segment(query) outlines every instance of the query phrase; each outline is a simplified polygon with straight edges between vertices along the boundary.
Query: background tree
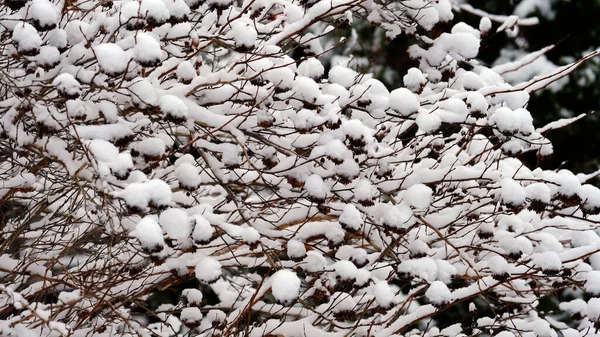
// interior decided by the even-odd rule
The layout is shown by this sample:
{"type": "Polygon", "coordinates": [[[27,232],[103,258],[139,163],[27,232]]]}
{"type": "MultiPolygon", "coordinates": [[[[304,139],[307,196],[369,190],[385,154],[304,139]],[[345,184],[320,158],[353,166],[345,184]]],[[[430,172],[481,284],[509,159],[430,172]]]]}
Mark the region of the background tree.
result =
{"type": "MultiPolygon", "coordinates": [[[[534,20],[484,14],[476,28],[454,20],[450,1],[306,1],[254,0],[66,2],[4,0],[2,9],[0,130],[2,134],[0,172],[3,215],[0,264],[0,332],[10,336],[266,336],[390,336],[487,335],[564,336],[594,334],[600,311],[598,279],[600,190],[586,182],[594,175],[574,175],[571,171],[528,168],[518,157],[530,153],[541,160],[554,150],[544,133],[573,122],[569,119],[535,126],[528,106],[530,95],[551,85],[596,55],[597,51],[541,78],[508,84],[498,71],[475,59],[494,22],[509,34],[534,20]],[[381,67],[371,70],[368,63],[330,50],[348,50],[369,25],[406,47],[398,54],[413,64],[401,74],[401,86],[383,85],[396,80],[381,67]],[[567,288],[574,296],[559,303],[560,313],[541,311],[538,303],[567,288]],[[450,319],[450,312],[470,312],[450,319]],[[350,40],[335,38],[350,32],[350,40]]],[[[527,59],[504,66],[520,68],[527,59]]]]}
{"type": "MultiPolygon", "coordinates": [[[[497,1],[471,0],[456,6],[455,21],[463,21],[477,28],[483,12],[503,16],[515,15],[532,19],[531,24],[521,25],[514,33],[494,32],[503,22],[493,21],[492,33],[483,38],[478,60],[489,66],[506,63],[537,51],[546,50],[535,61],[506,76],[508,81],[523,81],[550,71],[554,68],[568,64],[596,49],[600,44],[599,29],[593,19],[600,10],[600,1],[539,1],[535,0],[497,1]]],[[[554,154],[540,162],[536,158],[524,156],[520,158],[532,169],[539,165],[545,168],[563,167],[577,172],[596,172],[600,166],[597,131],[600,121],[595,113],[600,107],[597,97],[600,92],[596,79],[600,71],[597,59],[592,59],[571,73],[559,83],[537,92],[532,96],[529,106],[536,124],[543,125],[559,118],[574,117],[584,113],[589,114],[584,120],[548,134],[554,145],[554,154]]],[[[383,34],[369,25],[355,27],[355,36],[360,37],[357,44],[352,48],[353,54],[364,69],[375,69],[380,79],[389,86],[402,86],[402,75],[416,63],[403,51],[414,41],[406,34],[386,42],[383,34]]],[[[452,27],[454,22],[437,25],[437,34],[452,27]]],[[[353,34],[348,31],[340,31],[340,35],[349,36],[353,34]]],[[[597,186],[600,182],[596,177],[591,182],[597,186]]]]}

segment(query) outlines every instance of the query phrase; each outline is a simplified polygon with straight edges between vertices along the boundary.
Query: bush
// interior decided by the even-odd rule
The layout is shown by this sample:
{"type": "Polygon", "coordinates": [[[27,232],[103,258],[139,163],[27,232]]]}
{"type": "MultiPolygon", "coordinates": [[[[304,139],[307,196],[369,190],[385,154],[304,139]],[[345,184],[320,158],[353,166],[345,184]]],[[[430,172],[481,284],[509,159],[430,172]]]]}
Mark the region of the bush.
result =
{"type": "MultiPolygon", "coordinates": [[[[530,94],[568,74],[596,53],[543,77],[513,85],[477,61],[480,38],[492,24],[486,16],[480,30],[459,23],[449,32],[436,31],[436,24],[453,20],[450,1],[304,1],[154,0],[51,3],[46,0],[10,1],[3,7],[0,133],[2,230],[0,266],[0,332],[10,336],[174,336],[305,336],[428,336],[447,335],[550,336],[594,333],[600,310],[598,278],[600,237],[594,232],[600,218],[600,189],[586,183],[592,176],[530,168],[514,157],[531,151],[541,159],[552,154],[552,145],[541,133],[574,122],[566,119],[536,128],[526,107],[530,94]],[[352,58],[338,55],[325,63],[327,52],[344,43],[330,38],[340,28],[366,24],[381,28],[389,39],[407,33],[417,41],[405,51],[419,64],[403,76],[404,87],[390,91],[375,76],[352,70],[352,58]],[[558,308],[575,315],[576,321],[538,310],[539,302],[568,288],[574,300],[561,302],[558,308]],[[463,312],[461,319],[446,319],[451,312],[463,312]]],[[[500,29],[514,30],[520,24],[516,17],[492,17],[500,29]]]]}

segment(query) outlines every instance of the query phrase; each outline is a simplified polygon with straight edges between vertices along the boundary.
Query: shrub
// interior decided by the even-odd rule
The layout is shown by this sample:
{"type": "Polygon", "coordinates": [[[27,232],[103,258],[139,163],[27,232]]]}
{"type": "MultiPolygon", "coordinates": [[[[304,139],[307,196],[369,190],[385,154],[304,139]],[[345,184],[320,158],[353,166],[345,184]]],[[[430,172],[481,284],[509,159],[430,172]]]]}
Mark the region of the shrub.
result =
{"type": "MultiPolygon", "coordinates": [[[[564,76],[596,53],[543,77],[513,86],[477,60],[481,31],[458,23],[450,33],[435,31],[436,23],[452,20],[451,1],[329,1],[215,0],[205,1],[163,0],[79,2],[11,1],[1,8],[2,27],[0,147],[1,205],[3,213],[0,265],[0,329],[3,335],[128,336],[132,335],[295,336],[420,336],[481,334],[551,336],[594,332],[600,300],[581,295],[597,293],[592,271],[598,269],[600,189],[585,183],[592,175],[528,168],[516,156],[533,151],[541,159],[552,154],[552,146],[542,133],[573,121],[564,120],[536,129],[527,108],[529,94],[564,76]],[[351,58],[339,56],[325,63],[327,52],[341,43],[328,37],[335,30],[361,23],[380,27],[390,39],[408,33],[417,41],[405,51],[419,64],[404,75],[405,88],[387,88],[375,77],[352,70],[351,58]],[[560,304],[581,320],[573,329],[536,309],[540,299],[571,287],[578,299],[560,304]],[[473,322],[447,321],[444,315],[455,310],[471,310],[473,322]],[[54,15],[30,17],[42,8],[54,15]]],[[[501,29],[514,29],[520,23],[516,17],[492,17],[501,29]]],[[[485,16],[482,27],[489,29],[490,20],[485,16]]]]}

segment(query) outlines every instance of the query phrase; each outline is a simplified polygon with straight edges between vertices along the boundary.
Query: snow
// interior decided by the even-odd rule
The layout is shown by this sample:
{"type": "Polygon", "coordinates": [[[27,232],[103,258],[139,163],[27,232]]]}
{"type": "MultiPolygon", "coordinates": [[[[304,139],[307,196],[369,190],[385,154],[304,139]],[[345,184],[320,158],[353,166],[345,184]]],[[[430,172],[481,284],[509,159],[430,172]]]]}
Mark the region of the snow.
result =
{"type": "Polygon", "coordinates": [[[440,259],[436,259],[435,261],[437,268],[437,279],[445,284],[450,284],[453,280],[453,276],[458,274],[457,267],[446,260],[440,259]]]}
{"type": "Polygon", "coordinates": [[[174,18],[178,20],[182,20],[186,19],[186,17],[190,15],[191,11],[189,7],[184,0],[163,0],[166,6],[171,18],[174,18]]]}
{"type": "Polygon", "coordinates": [[[536,254],[533,258],[533,262],[536,267],[540,268],[544,271],[558,271],[562,268],[562,263],[559,256],[557,252],[553,251],[547,251],[540,253],[536,254]]]}
{"type": "Polygon", "coordinates": [[[187,324],[192,323],[199,323],[201,320],[203,315],[200,309],[196,307],[188,307],[182,309],[180,316],[181,321],[187,324]]]}
{"type": "Polygon", "coordinates": [[[425,1],[419,0],[412,0],[406,2],[406,9],[410,17],[417,21],[420,26],[427,30],[433,29],[434,25],[440,22],[440,17],[438,11],[432,6],[428,6],[425,1]]]}
{"type": "Polygon", "coordinates": [[[590,211],[596,211],[600,210],[600,189],[594,186],[589,184],[584,184],[586,185],[582,185],[578,192],[579,197],[583,200],[583,208],[590,211]]]}
{"type": "Polygon", "coordinates": [[[306,256],[303,262],[302,267],[306,272],[311,273],[316,273],[321,271],[325,268],[327,264],[326,260],[320,253],[313,251],[307,251],[306,256]]]}
{"type": "Polygon", "coordinates": [[[433,200],[433,192],[431,188],[423,184],[416,184],[411,186],[405,191],[404,196],[404,200],[412,207],[418,210],[426,210],[431,204],[433,200]]]}
{"type": "Polygon", "coordinates": [[[37,54],[42,44],[42,40],[38,34],[36,29],[31,25],[27,23],[23,22],[24,23],[18,23],[14,28],[12,35],[12,40],[16,42],[17,46],[17,50],[22,53],[32,55],[37,54]]]}
{"type": "MultiPolygon", "coordinates": [[[[6,181],[4,181],[0,190],[0,198],[4,198],[11,189],[15,189],[19,188],[26,189],[34,187],[34,185],[36,178],[32,173],[26,172],[12,177],[6,181]]],[[[10,269],[9,267],[4,269],[10,269]]]]}
{"type": "Polygon", "coordinates": [[[600,237],[595,232],[590,230],[584,231],[573,231],[571,235],[571,245],[574,247],[595,247],[600,241],[600,237]]]}
{"type": "Polygon", "coordinates": [[[335,271],[338,278],[343,281],[354,281],[358,270],[356,266],[351,262],[346,260],[342,260],[335,263],[334,266],[335,271]]]}
{"type": "Polygon", "coordinates": [[[94,139],[89,142],[89,150],[98,161],[108,162],[112,162],[116,160],[119,153],[119,149],[109,142],[105,140],[99,139],[94,139]]]}
{"type": "Polygon", "coordinates": [[[595,270],[587,273],[585,286],[584,288],[586,292],[591,294],[596,295],[600,294],[600,271],[595,270]]]}
{"type": "Polygon", "coordinates": [[[325,69],[319,60],[311,57],[302,62],[298,67],[298,74],[302,76],[309,77],[313,79],[320,79],[324,75],[325,69]]]}
{"type": "Polygon", "coordinates": [[[337,175],[342,176],[349,179],[350,180],[352,180],[358,176],[360,172],[360,168],[356,161],[348,158],[344,160],[342,164],[336,166],[334,170],[337,175]]]}
{"type": "Polygon", "coordinates": [[[494,337],[515,337],[515,336],[512,332],[508,331],[502,331],[494,335],[494,337]]]}
{"type": "Polygon", "coordinates": [[[588,319],[593,322],[598,320],[600,317],[600,298],[591,298],[587,303],[587,307],[586,312],[588,319]]]}
{"type": "Polygon", "coordinates": [[[48,68],[56,67],[55,66],[61,63],[61,56],[59,51],[56,47],[52,46],[45,45],[45,46],[40,47],[39,53],[36,57],[36,61],[43,67],[48,68]]]}
{"type": "Polygon", "coordinates": [[[352,204],[348,204],[344,206],[342,213],[339,218],[339,221],[341,225],[353,231],[356,231],[360,229],[363,223],[362,216],[359,210],[352,204]]]}
{"type": "Polygon", "coordinates": [[[425,293],[425,295],[433,305],[438,306],[442,306],[448,304],[452,299],[452,294],[448,288],[443,282],[439,281],[434,281],[429,287],[425,293]]]}
{"type": "MultiPolygon", "coordinates": [[[[483,79],[477,74],[471,71],[465,71],[460,74],[458,79],[456,83],[458,87],[458,85],[462,85],[463,88],[469,90],[479,90],[485,86],[483,79]]],[[[484,97],[481,93],[477,92],[469,93],[469,96],[478,94],[478,99],[483,99],[483,103],[487,105],[487,103],[484,97]]],[[[471,104],[468,102],[467,100],[467,104],[471,104]]]]}
{"type": "Polygon", "coordinates": [[[332,160],[337,163],[341,162],[350,155],[350,151],[344,144],[341,140],[337,139],[333,139],[326,144],[325,150],[328,157],[332,160]]]}
{"type": "Polygon", "coordinates": [[[563,337],[580,337],[581,335],[579,331],[572,328],[567,328],[569,329],[565,329],[561,330],[561,332],[563,337]]]}
{"type": "Polygon", "coordinates": [[[302,242],[295,240],[289,240],[287,243],[287,253],[288,257],[294,260],[303,258],[307,255],[307,251],[304,244],[302,242]]]}
{"type": "Polygon", "coordinates": [[[529,135],[533,133],[534,132],[533,119],[529,111],[523,108],[519,108],[514,111],[514,113],[519,117],[517,117],[519,121],[519,132],[524,135],[529,135]]]}
{"type": "Polygon", "coordinates": [[[81,292],[80,290],[77,290],[69,292],[62,291],[58,296],[58,300],[66,304],[67,303],[71,303],[77,301],[81,299],[81,292]]]}
{"type": "Polygon", "coordinates": [[[337,66],[332,67],[328,74],[330,82],[336,83],[341,85],[347,89],[354,85],[356,80],[358,76],[358,73],[351,69],[339,65],[335,65],[337,66]]]}
{"type": "Polygon", "coordinates": [[[297,98],[305,101],[311,103],[316,102],[317,98],[321,96],[321,92],[319,86],[313,79],[307,77],[301,76],[296,77],[292,90],[295,92],[297,98]]]}
{"type": "Polygon", "coordinates": [[[79,82],[72,75],[68,73],[64,73],[59,75],[54,79],[52,83],[57,89],[60,92],[68,98],[76,98],[80,96],[81,92],[81,86],[79,82]]]}
{"type": "Polygon", "coordinates": [[[510,178],[504,178],[500,183],[501,191],[500,196],[503,202],[511,207],[517,207],[523,204],[527,196],[526,190],[517,182],[510,178]]]}
{"type": "Polygon", "coordinates": [[[119,18],[119,24],[126,24],[130,28],[138,26],[141,20],[139,20],[140,8],[140,1],[130,1],[123,4],[120,9],[119,18]]]}
{"type": "Polygon", "coordinates": [[[131,155],[128,153],[119,153],[114,160],[108,163],[108,166],[111,172],[115,175],[120,179],[122,178],[125,179],[127,174],[133,169],[133,163],[131,155]]]}
{"type": "Polygon", "coordinates": [[[122,48],[117,45],[113,43],[104,43],[93,47],[96,58],[100,67],[103,72],[109,75],[118,75],[124,72],[127,68],[130,57],[122,48]]]}
{"type": "Polygon", "coordinates": [[[151,204],[157,207],[161,207],[168,206],[171,202],[172,197],[172,193],[171,189],[167,183],[162,180],[158,179],[154,179],[145,183],[147,189],[149,200],[151,204]]]}
{"type": "Polygon", "coordinates": [[[551,5],[556,1],[540,0],[525,0],[518,3],[514,10],[514,14],[519,17],[522,18],[528,17],[530,14],[539,13],[544,17],[549,20],[553,20],[555,16],[555,13],[551,5]]]}
{"type": "Polygon", "coordinates": [[[217,260],[211,257],[204,257],[195,267],[195,275],[198,280],[204,283],[213,283],[219,279],[222,274],[221,263],[217,260]]]}
{"type": "Polygon", "coordinates": [[[413,239],[410,243],[408,248],[411,253],[411,256],[422,256],[427,254],[429,250],[429,246],[422,240],[417,239],[413,239]]]}
{"type": "Polygon", "coordinates": [[[355,199],[360,203],[366,205],[370,205],[371,201],[376,195],[376,190],[368,179],[360,179],[356,184],[353,190],[355,199]]]}
{"type": "Polygon", "coordinates": [[[140,3],[140,8],[139,13],[147,20],[149,24],[160,26],[168,20],[170,16],[169,11],[167,7],[163,1],[159,0],[142,0],[140,3]]]}
{"type": "Polygon", "coordinates": [[[509,265],[507,261],[501,256],[499,255],[493,255],[488,261],[489,268],[493,275],[501,276],[508,272],[509,270],[509,265]]]}
{"type": "Polygon", "coordinates": [[[409,207],[405,205],[398,205],[380,204],[380,211],[384,214],[380,214],[381,218],[380,218],[384,225],[389,227],[402,229],[406,228],[411,225],[413,220],[414,222],[413,213],[409,207]]]}
{"type": "Polygon", "coordinates": [[[260,234],[256,229],[252,228],[243,228],[241,234],[242,241],[243,241],[248,244],[255,244],[259,242],[260,238],[260,234]]]}
{"type": "Polygon", "coordinates": [[[221,161],[225,166],[232,167],[236,167],[240,164],[240,160],[241,150],[239,146],[235,144],[231,143],[224,143],[220,145],[220,151],[222,155],[221,161]]]}
{"type": "Polygon", "coordinates": [[[479,26],[479,30],[483,33],[486,33],[490,31],[492,27],[492,23],[489,17],[482,17],[480,20],[479,26]]]}
{"type": "Polygon", "coordinates": [[[357,305],[351,295],[346,293],[337,292],[332,295],[332,298],[334,298],[333,308],[332,308],[334,313],[338,313],[351,312],[355,309],[357,305]]]}
{"type": "MultiPolygon", "coordinates": [[[[563,169],[528,168],[516,154],[548,155],[553,149],[545,134],[580,118],[565,118],[537,129],[533,128],[531,93],[551,84],[599,52],[559,69],[542,57],[552,46],[525,54],[527,35],[518,36],[497,62],[477,60],[478,51],[498,28],[516,36],[517,26],[537,21],[480,12],[457,0],[409,0],[385,4],[377,1],[151,0],[64,3],[45,0],[33,0],[20,4],[5,0],[3,73],[12,86],[0,86],[0,132],[8,157],[0,163],[0,199],[16,207],[0,233],[3,239],[18,239],[0,259],[0,305],[9,308],[0,324],[3,335],[72,335],[129,333],[166,336],[197,334],[264,336],[453,336],[464,334],[461,324],[434,321],[441,306],[461,303],[485,316],[492,297],[534,310],[501,310],[499,317],[481,317],[472,334],[494,335],[514,322],[505,334],[555,336],[568,325],[535,308],[557,281],[569,297],[581,300],[561,303],[561,310],[598,316],[596,304],[583,301],[600,293],[600,237],[597,233],[600,191],[588,181],[596,174],[578,175],[563,169]],[[412,58],[404,74],[360,51],[363,45],[377,52],[387,39],[403,34],[409,45],[399,52],[412,58]],[[158,290],[182,295],[143,313],[124,299],[154,300],[158,290]],[[87,295],[89,288],[105,294],[115,308],[79,321],[74,313],[98,307],[100,299],[87,295]],[[478,30],[462,22],[438,23],[453,19],[452,8],[472,13],[471,23],[482,17],[478,30]],[[531,68],[520,68],[531,61],[534,69],[550,75],[531,79],[531,68]],[[245,324],[249,311],[260,313],[257,324],[245,324]],[[363,27],[374,37],[364,42],[363,27]],[[46,290],[59,296],[42,296],[46,290]]],[[[594,328],[588,317],[574,324],[582,335],[594,328]]]]}
{"type": "Polygon", "coordinates": [[[78,20],[73,20],[68,22],[63,32],[66,33],[66,37],[68,44],[73,45],[77,44],[82,41],[83,41],[87,38],[86,33],[89,27],[88,23],[78,20]]]}
{"type": "Polygon", "coordinates": [[[542,127],[535,130],[539,133],[546,133],[546,132],[564,127],[576,122],[585,117],[589,115],[584,113],[577,116],[569,118],[564,118],[554,121],[551,122],[542,127]]]}
{"type": "Polygon", "coordinates": [[[378,304],[383,308],[391,308],[394,303],[395,294],[389,284],[385,281],[378,281],[373,287],[373,293],[378,304]]]}
{"type": "Polygon", "coordinates": [[[198,305],[202,304],[203,298],[203,294],[200,290],[192,288],[187,288],[189,289],[184,289],[182,292],[182,296],[184,296],[187,300],[187,302],[191,305],[198,305]]]}
{"type": "Polygon", "coordinates": [[[190,189],[193,190],[198,188],[202,182],[202,180],[198,171],[198,168],[192,164],[187,162],[183,162],[177,166],[174,173],[179,183],[179,185],[186,189],[190,189]]]}
{"type": "Polygon", "coordinates": [[[519,18],[517,15],[509,15],[504,21],[501,26],[497,28],[496,32],[506,31],[508,36],[511,37],[517,36],[516,35],[518,31],[518,27],[517,25],[519,18]]]}
{"type": "Polygon", "coordinates": [[[427,76],[421,72],[418,68],[410,68],[407,73],[403,78],[404,84],[411,92],[416,93],[420,92],[422,87],[424,86],[427,80],[427,76]]]}
{"type": "Polygon", "coordinates": [[[469,33],[457,32],[451,34],[443,33],[435,40],[436,46],[440,46],[445,51],[458,60],[463,60],[475,58],[478,54],[480,42],[478,38],[469,33]]]}
{"type": "Polygon", "coordinates": [[[417,112],[420,106],[419,100],[416,95],[409,90],[405,88],[399,88],[394,90],[390,93],[389,104],[391,108],[399,113],[403,116],[409,116],[417,112]]]}
{"type": "Polygon", "coordinates": [[[149,67],[157,65],[163,57],[163,52],[160,47],[160,44],[154,37],[147,33],[138,33],[135,37],[136,42],[133,51],[133,57],[140,65],[149,67]]]}
{"type": "Polygon", "coordinates": [[[317,200],[323,200],[327,198],[331,193],[329,189],[325,184],[323,180],[319,175],[313,174],[307,178],[304,184],[304,188],[309,196],[317,200]]]}
{"type": "Polygon", "coordinates": [[[183,61],[177,66],[176,73],[177,77],[183,81],[185,83],[190,82],[197,74],[191,62],[187,61],[183,61]]]}
{"type": "Polygon", "coordinates": [[[407,260],[402,261],[398,267],[398,272],[407,274],[416,277],[420,278],[426,281],[431,282],[435,281],[438,275],[438,267],[434,260],[425,256],[424,258],[413,259],[407,260]]]}
{"type": "Polygon", "coordinates": [[[587,304],[583,299],[573,299],[575,300],[561,302],[559,305],[560,309],[569,312],[573,314],[578,313],[584,315],[586,314],[587,304]]]}
{"type": "Polygon", "coordinates": [[[138,222],[133,233],[132,233],[137,239],[144,250],[153,253],[162,251],[165,243],[164,240],[162,230],[159,225],[153,217],[148,216],[143,218],[140,222],[138,222]]]}
{"type": "Polygon", "coordinates": [[[210,242],[214,233],[214,229],[206,218],[199,214],[195,214],[193,217],[194,223],[194,227],[192,233],[192,239],[198,244],[204,244],[210,242]]]}
{"type": "Polygon", "coordinates": [[[28,13],[29,18],[33,21],[35,25],[44,30],[48,30],[53,29],[57,25],[59,17],[57,13],[56,8],[53,4],[46,0],[34,0],[31,4],[28,13]]]}
{"type": "Polygon", "coordinates": [[[177,119],[187,119],[188,115],[188,108],[184,102],[176,96],[167,94],[161,96],[158,101],[158,105],[161,111],[164,113],[165,117],[169,117],[177,119]]]}
{"type": "Polygon", "coordinates": [[[476,37],[476,38],[480,38],[480,31],[474,28],[463,22],[459,22],[452,27],[451,32],[452,33],[468,33],[476,37]]]}
{"type": "Polygon", "coordinates": [[[59,49],[66,48],[67,44],[68,44],[67,39],[67,33],[62,29],[58,29],[58,28],[48,32],[47,37],[47,42],[49,46],[51,46],[55,47],[59,49]]]}
{"type": "Polygon", "coordinates": [[[557,175],[552,178],[558,185],[558,193],[563,196],[575,196],[581,187],[581,183],[577,177],[567,170],[560,170],[557,175]]]}
{"type": "Polygon", "coordinates": [[[540,201],[546,204],[550,202],[551,198],[551,190],[546,184],[542,183],[534,183],[525,187],[525,191],[528,198],[534,200],[540,201]]]}
{"type": "Polygon", "coordinates": [[[357,272],[355,278],[354,286],[358,288],[364,287],[368,285],[368,284],[371,280],[371,272],[363,268],[357,270],[357,272]]]}
{"type": "Polygon", "coordinates": [[[172,192],[168,184],[162,180],[155,179],[146,182],[138,183],[131,183],[123,190],[115,193],[116,196],[122,198],[129,207],[143,211],[147,209],[148,206],[154,206],[159,207],[168,206],[171,202],[172,196],[172,192]]]}
{"type": "Polygon", "coordinates": [[[514,134],[522,130],[522,128],[527,127],[524,123],[528,121],[522,121],[521,116],[518,111],[514,111],[507,107],[501,107],[496,110],[492,116],[490,120],[494,122],[500,132],[508,134],[514,134]]]}
{"type": "Polygon", "coordinates": [[[217,322],[224,322],[226,318],[226,314],[223,311],[219,310],[213,310],[215,309],[211,310],[207,313],[206,318],[208,321],[212,323],[217,322]]]}
{"type": "Polygon", "coordinates": [[[131,83],[131,84],[128,88],[131,92],[131,98],[133,102],[143,108],[147,105],[155,105],[158,100],[158,96],[153,85],[147,79],[139,78],[135,78],[131,83]]]}
{"type": "Polygon", "coordinates": [[[282,90],[286,90],[291,88],[293,84],[295,75],[293,70],[284,66],[283,68],[274,68],[269,70],[264,73],[264,78],[275,85],[282,90]]]}
{"type": "Polygon", "coordinates": [[[419,129],[426,133],[431,133],[438,130],[440,128],[442,121],[438,115],[432,113],[426,112],[422,112],[416,117],[416,122],[419,127],[419,129]]]}
{"type": "Polygon", "coordinates": [[[293,271],[287,270],[279,270],[271,277],[272,285],[271,287],[273,295],[278,302],[284,305],[290,305],[296,300],[299,295],[300,288],[301,282],[297,275],[293,271]]]}
{"type": "Polygon", "coordinates": [[[251,21],[241,20],[235,20],[231,26],[231,30],[229,34],[233,39],[236,47],[246,48],[250,48],[254,47],[255,42],[258,36],[258,34],[255,29],[251,21]]]}
{"type": "Polygon", "coordinates": [[[451,98],[437,104],[440,109],[436,111],[440,116],[444,116],[444,122],[463,122],[468,114],[468,110],[467,106],[463,100],[455,98],[451,98]]]}
{"type": "Polygon", "coordinates": [[[484,96],[480,93],[476,92],[472,93],[471,92],[467,98],[467,105],[471,107],[469,107],[470,111],[476,111],[485,114],[488,108],[488,103],[484,96]]]}
{"type": "Polygon", "coordinates": [[[153,157],[159,157],[163,155],[166,150],[166,146],[165,142],[161,139],[156,137],[152,137],[150,138],[146,138],[136,144],[135,148],[138,152],[144,156],[153,157]]]}
{"type": "Polygon", "coordinates": [[[181,242],[187,239],[191,235],[192,229],[192,225],[187,213],[184,210],[176,208],[170,208],[160,213],[159,219],[159,223],[163,229],[169,237],[178,241],[181,242]]]}

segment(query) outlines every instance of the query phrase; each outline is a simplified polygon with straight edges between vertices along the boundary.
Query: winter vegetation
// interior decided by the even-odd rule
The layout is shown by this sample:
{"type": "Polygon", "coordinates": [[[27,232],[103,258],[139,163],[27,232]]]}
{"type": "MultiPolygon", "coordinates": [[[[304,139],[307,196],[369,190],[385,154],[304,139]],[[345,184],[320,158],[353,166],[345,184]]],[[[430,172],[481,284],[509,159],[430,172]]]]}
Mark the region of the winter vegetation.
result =
{"type": "Polygon", "coordinates": [[[546,133],[578,121],[578,116],[536,126],[527,105],[531,95],[554,85],[600,53],[595,50],[565,66],[546,65],[536,74],[522,70],[545,54],[544,49],[492,67],[476,59],[485,40],[500,33],[515,38],[520,27],[538,24],[538,18],[489,13],[456,0],[105,0],[93,1],[5,0],[0,7],[0,210],[0,336],[302,336],[331,337],[446,336],[551,337],[598,336],[600,309],[600,189],[589,183],[599,172],[574,173],[564,169],[544,169],[524,163],[520,156],[527,153],[542,161],[554,152],[546,133]],[[402,51],[415,65],[401,74],[399,87],[389,87],[350,52],[357,43],[378,45],[406,36],[413,42],[402,51]],[[374,28],[373,41],[360,41],[355,32],[360,27],[374,28]],[[458,13],[478,17],[476,27],[454,19],[458,13]],[[547,301],[556,302],[557,310],[542,309],[547,301]]]}

